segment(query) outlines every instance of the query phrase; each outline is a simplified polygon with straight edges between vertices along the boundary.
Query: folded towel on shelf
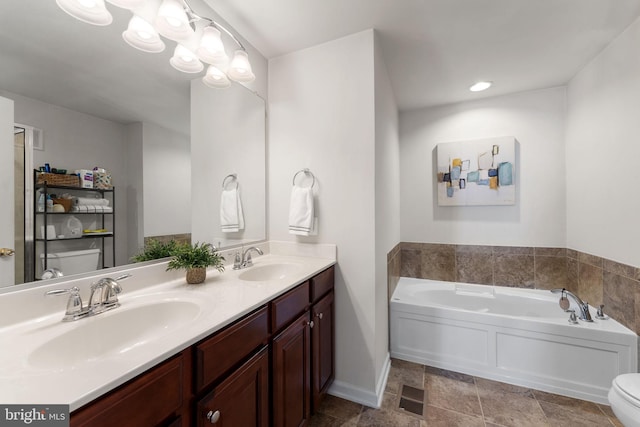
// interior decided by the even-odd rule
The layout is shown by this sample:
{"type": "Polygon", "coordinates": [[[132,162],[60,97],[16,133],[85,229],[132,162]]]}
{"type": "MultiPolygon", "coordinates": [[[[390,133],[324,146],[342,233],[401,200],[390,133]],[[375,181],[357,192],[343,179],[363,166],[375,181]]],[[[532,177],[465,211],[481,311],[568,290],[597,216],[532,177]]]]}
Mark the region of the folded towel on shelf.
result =
{"type": "Polygon", "coordinates": [[[311,187],[301,187],[293,186],[290,202],[289,223],[289,233],[298,235],[309,236],[313,229],[314,219],[314,208],[313,191],[311,187]]]}
{"type": "Polygon", "coordinates": [[[92,206],[109,206],[109,201],[108,199],[100,198],[80,197],[76,197],[78,198],[74,198],[74,205],[81,206],[85,205],[92,206]]]}
{"type": "Polygon", "coordinates": [[[244,229],[244,221],[242,205],[238,188],[227,190],[223,189],[221,197],[220,213],[221,227],[221,232],[236,232],[244,229]]]}
{"type": "Polygon", "coordinates": [[[100,213],[109,213],[113,212],[113,208],[108,206],[92,205],[77,205],[71,207],[71,212],[77,212],[100,213]]]}

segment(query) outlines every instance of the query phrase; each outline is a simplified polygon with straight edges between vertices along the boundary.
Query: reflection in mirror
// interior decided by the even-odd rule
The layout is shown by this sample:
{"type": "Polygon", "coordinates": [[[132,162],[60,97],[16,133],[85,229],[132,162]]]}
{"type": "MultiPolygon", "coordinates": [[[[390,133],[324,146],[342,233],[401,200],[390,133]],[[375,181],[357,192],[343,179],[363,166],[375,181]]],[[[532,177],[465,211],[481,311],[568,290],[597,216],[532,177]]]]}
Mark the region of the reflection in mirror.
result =
{"type": "MultiPolygon", "coordinates": [[[[228,238],[212,231],[219,226],[212,224],[198,239],[216,244],[265,239],[264,216],[264,101],[247,89],[234,83],[230,89],[209,89],[200,83],[202,77],[180,73],[167,64],[174,49],[157,54],[145,54],[129,47],[121,37],[131,13],[115,7],[109,7],[115,21],[110,27],[95,27],[76,21],[59,9],[54,1],[28,0],[3,0],[0,4],[0,96],[13,100],[15,113],[12,121],[40,131],[37,149],[24,151],[33,154],[32,166],[27,166],[25,188],[17,190],[25,204],[25,212],[33,213],[33,196],[27,192],[34,187],[31,169],[45,164],[70,171],[98,167],[106,169],[113,176],[115,215],[115,239],[106,239],[104,252],[110,254],[115,243],[115,266],[129,264],[131,258],[143,245],[144,239],[153,236],[192,236],[191,211],[197,203],[196,196],[219,201],[221,181],[216,177],[205,183],[210,190],[191,197],[191,111],[191,80],[196,78],[202,91],[210,91],[209,96],[224,95],[228,104],[230,96],[252,97],[261,107],[263,120],[256,123],[251,142],[260,145],[251,150],[252,155],[237,157],[239,162],[256,162],[255,166],[247,165],[248,170],[263,174],[258,176],[242,172],[248,181],[261,184],[250,189],[241,182],[246,224],[245,231],[228,238]]],[[[22,271],[24,280],[17,274],[15,284],[28,280],[39,257],[34,252],[30,261],[28,250],[22,271]]],[[[202,217],[219,221],[219,207],[212,206],[202,217]]],[[[101,246],[98,238],[75,243],[86,249],[101,246]]],[[[27,250],[34,230],[37,238],[38,228],[27,224],[25,230],[27,250]]],[[[71,242],[53,242],[56,251],[67,251],[79,248],[68,246],[71,242]]],[[[225,131],[227,141],[231,141],[234,128],[246,132],[247,122],[225,131]]],[[[210,11],[203,1],[194,0],[191,5],[206,14],[210,11]]],[[[225,144],[214,132],[207,137],[208,145],[225,144]]],[[[83,228],[99,228],[93,221],[81,219],[83,228]]],[[[233,101],[225,108],[244,108],[233,101]]],[[[10,173],[11,167],[1,169],[0,173],[10,173]]],[[[238,164],[233,169],[241,172],[243,165],[238,164]]],[[[14,284],[0,282],[0,287],[14,284]]],[[[113,264],[108,255],[106,265],[113,264]]],[[[208,177],[199,177],[204,182],[208,177]]]]}

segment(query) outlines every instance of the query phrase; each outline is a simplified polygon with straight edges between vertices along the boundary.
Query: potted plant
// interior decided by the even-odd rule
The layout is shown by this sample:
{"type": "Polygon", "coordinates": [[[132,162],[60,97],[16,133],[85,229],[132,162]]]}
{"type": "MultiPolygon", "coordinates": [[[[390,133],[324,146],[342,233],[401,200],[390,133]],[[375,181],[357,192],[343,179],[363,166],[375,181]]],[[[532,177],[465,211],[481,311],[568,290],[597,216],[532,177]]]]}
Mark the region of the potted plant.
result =
{"type": "Polygon", "coordinates": [[[174,239],[166,242],[161,242],[155,239],[150,239],[145,245],[143,250],[132,258],[133,262],[141,262],[165,258],[173,256],[179,245],[174,239]]]}
{"type": "Polygon", "coordinates": [[[212,245],[207,243],[196,243],[192,245],[187,243],[182,245],[178,245],[173,253],[173,257],[167,267],[167,271],[172,270],[183,269],[187,270],[186,277],[187,283],[192,284],[202,283],[206,277],[206,268],[210,266],[214,267],[220,272],[224,272],[224,258],[217,253],[212,245]]]}

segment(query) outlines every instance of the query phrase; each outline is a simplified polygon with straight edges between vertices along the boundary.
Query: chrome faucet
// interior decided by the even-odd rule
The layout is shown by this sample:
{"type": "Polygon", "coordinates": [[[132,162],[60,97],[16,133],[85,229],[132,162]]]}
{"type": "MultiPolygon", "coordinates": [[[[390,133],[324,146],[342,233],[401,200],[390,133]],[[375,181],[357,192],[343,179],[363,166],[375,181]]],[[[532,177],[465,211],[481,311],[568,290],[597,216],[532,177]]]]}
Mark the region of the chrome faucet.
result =
{"type": "Polygon", "coordinates": [[[92,314],[98,314],[117,307],[120,306],[117,295],[123,290],[118,281],[131,277],[131,274],[126,274],[115,279],[109,278],[103,278],[91,285],[91,293],[89,301],[88,311],[92,314]]]}
{"type": "Polygon", "coordinates": [[[240,255],[240,252],[237,252],[235,258],[233,269],[236,270],[252,266],[253,264],[251,255],[251,251],[254,251],[260,255],[263,255],[263,251],[259,248],[254,246],[247,249],[240,255]]]}
{"type": "Polygon", "coordinates": [[[593,322],[592,318],[590,314],[588,302],[584,302],[576,295],[569,291],[564,288],[560,289],[552,289],[551,292],[554,293],[558,293],[565,294],[573,299],[573,300],[577,305],[580,311],[579,319],[586,322],[593,322]]]}
{"type": "Polygon", "coordinates": [[[91,285],[91,292],[88,304],[85,306],[82,301],[78,287],[73,287],[69,289],[59,289],[46,292],[45,295],[57,295],[70,294],[63,321],[73,321],[85,317],[99,314],[119,306],[117,295],[123,290],[118,282],[132,276],[131,274],[126,274],[115,279],[109,278],[103,278],[99,280],[91,285]]]}

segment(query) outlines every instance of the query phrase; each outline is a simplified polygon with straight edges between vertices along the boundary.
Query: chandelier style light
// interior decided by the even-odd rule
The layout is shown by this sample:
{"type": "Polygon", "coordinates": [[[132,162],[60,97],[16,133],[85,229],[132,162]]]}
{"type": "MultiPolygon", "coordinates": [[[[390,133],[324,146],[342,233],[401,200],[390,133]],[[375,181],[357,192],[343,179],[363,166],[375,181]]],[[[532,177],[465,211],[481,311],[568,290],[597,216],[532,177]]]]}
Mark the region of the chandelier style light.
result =
{"type": "MultiPolygon", "coordinates": [[[[223,88],[231,86],[230,80],[247,84],[255,79],[245,48],[239,40],[227,29],[212,19],[197,15],[185,0],[106,0],[110,4],[131,11],[133,15],[126,30],[122,34],[124,41],[131,46],[142,51],[152,53],[162,52],[166,47],[162,37],[176,42],[174,53],[169,62],[177,70],[187,73],[201,73],[205,67],[204,63],[208,64],[203,80],[204,84],[213,88],[223,88]],[[229,36],[238,46],[230,62],[221,38],[222,32],[229,36]]],[[[103,0],[56,0],[57,5],[64,11],[80,21],[94,25],[103,26],[111,24],[113,19],[103,0]]]]}

